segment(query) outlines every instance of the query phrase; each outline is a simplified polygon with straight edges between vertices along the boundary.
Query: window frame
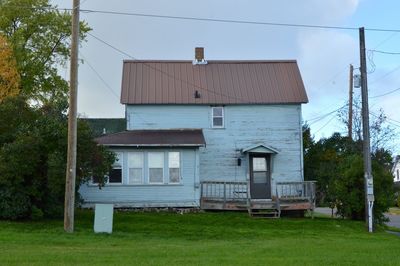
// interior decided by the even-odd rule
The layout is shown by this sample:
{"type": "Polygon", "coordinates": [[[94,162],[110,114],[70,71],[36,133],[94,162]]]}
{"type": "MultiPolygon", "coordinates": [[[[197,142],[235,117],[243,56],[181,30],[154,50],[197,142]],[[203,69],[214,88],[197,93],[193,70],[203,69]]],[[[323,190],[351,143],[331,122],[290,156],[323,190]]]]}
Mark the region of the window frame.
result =
{"type": "Polygon", "coordinates": [[[147,182],[148,180],[147,184],[152,185],[156,185],[165,184],[165,172],[164,174],[165,168],[165,152],[163,151],[153,151],[151,152],[147,152],[147,182]],[[160,182],[151,182],[150,177],[150,169],[155,167],[150,167],[150,154],[152,154],[153,153],[158,153],[163,155],[162,173],[162,181],[160,182]]]}
{"type": "Polygon", "coordinates": [[[167,151],[168,157],[167,163],[168,173],[168,184],[176,185],[177,184],[181,184],[182,182],[182,177],[181,168],[182,170],[181,164],[182,166],[181,159],[181,152],[179,151],[167,151]],[[177,169],[174,167],[170,168],[170,153],[177,153],[178,155],[178,161],[179,165],[178,170],[178,182],[171,182],[171,178],[170,169],[177,169]]]}
{"type": "MultiPolygon", "coordinates": [[[[121,182],[110,182],[110,178],[109,174],[105,176],[107,176],[107,182],[106,180],[105,184],[110,185],[122,185],[123,183],[123,172],[124,164],[123,166],[124,156],[124,152],[121,151],[117,152],[114,151],[115,155],[116,153],[116,158],[118,158],[118,154],[120,154],[119,162],[120,166],[118,167],[114,167],[116,161],[114,161],[113,165],[111,170],[116,169],[120,169],[121,171],[121,182]]],[[[97,182],[96,184],[98,184],[97,182]]]]}
{"type": "Polygon", "coordinates": [[[225,128],[225,115],[224,106],[212,106],[211,109],[211,124],[212,128],[225,128]],[[220,116],[214,116],[214,109],[216,109],[217,108],[221,108],[222,112],[222,115],[220,116]],[[221,127],[220,125],[214,125],[214,118],[222,118],[222,123],[221,127]]]}
{"type": "Polygon", "coordinates": [[[144,184],[145,174],[145,152],[141,151],[130,151],[128,152],[127,153],[127,171],[126,169],[127,177],[127,185],[142,185],[144,184]],[[141,179],[139,183],[131,183],[130,180],[131,180],[130,173],[130,169],[134,167],[130,167],[130,155],[133,154],[141,154],[142,164],[141,170],[142,168],[141,175],[141,179]]]}

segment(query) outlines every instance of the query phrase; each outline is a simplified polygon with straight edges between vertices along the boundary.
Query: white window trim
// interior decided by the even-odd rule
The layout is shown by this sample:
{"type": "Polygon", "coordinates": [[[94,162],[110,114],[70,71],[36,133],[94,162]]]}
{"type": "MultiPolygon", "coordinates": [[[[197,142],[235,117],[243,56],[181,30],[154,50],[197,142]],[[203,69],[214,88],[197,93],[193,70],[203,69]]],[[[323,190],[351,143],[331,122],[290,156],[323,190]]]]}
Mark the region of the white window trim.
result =
{"type": "Polygon", "coordinates": [[[224,107],[222,106],[212,106],[211,109],[211,124],[212,128],[225,128],[225,114],[224,107]],[[222,108],[222,116],[214,116],[214,108],[222,108]],[[215,126],[214,123],[214,117],[217,118],[222,118],[222,126],[215,126]]]}
{"type": "Polygon", "coordinates": [[[168,156],[167,164],[168,172],[168,184],[175,185],[183,184],[182,183],[182,165],[181,152],[179,151],[169,151],[167,152],[168,156]],[[170,182],[170,173],[169,168],[170,170],[169,163],[169,153],[173,153],[171,152],[177,152],[179,155],[179,181],[177,182],[170,182]]]}
{"type": "Polygon", "coordinates": [[[156,185],[165,184],[164,179],[165,181],[165,173],[164,175],[165,167],[165,152],[160,152],[154,151],[156,152],[147,152],[147,180],[149,185],[156,185]],[[150,182],[150,168],[149,158],[149,154],[151,154],[152,153],[163,153],[163,158],[164,158],[163,162],[162,173],[162,182],[150,182]]]}
{"type": "Polygon", "coordinates": [[[142,151],[129,151],[127,154],[127,165],[126,169],[127,179],[127,185],[143,185],[144,183],[145,165],[145,161],[144,163],[145,157],[145,153],[142,151]],[[130,167],[129,162],[129,155],[133,153],[136,153],[141,154],[142,160],[142,172],[141,179],[140,183],[130,183],[130,178],[129,171],[130,167]]]}

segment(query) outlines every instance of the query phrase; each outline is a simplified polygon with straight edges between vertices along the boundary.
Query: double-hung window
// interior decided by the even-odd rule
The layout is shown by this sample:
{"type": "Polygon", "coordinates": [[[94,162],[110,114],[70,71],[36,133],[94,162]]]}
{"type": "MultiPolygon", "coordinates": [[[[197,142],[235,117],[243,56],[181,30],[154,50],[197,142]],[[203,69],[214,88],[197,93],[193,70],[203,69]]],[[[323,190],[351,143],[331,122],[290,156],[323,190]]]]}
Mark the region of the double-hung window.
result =
{"type": "Polygon", "coordinates": [[[109,173],[108,178],[108,183],[113,184],[121,184],[122,182],[122,153],[120,152],[115,152],[116,158],[109,173]]]}
{"type": "Polygon", "coordinates": [[[149,152],[148,155],[148,166],[149,174],[148,178],[150,184],[162,184],[164,181],[164,152],[149,152]]]}
{"type": "Polygon", "coordinates": [[[131,184],[142,184],[143,182],[143,175],[144,159],[143,152],[129,152],[128,155],[128,183],[131,184]]]}
{"type": "Polygon", "coordinates": [[[212,107],[212,127],[215,128],[223,128],[224,126],[224,109],[222,106],[218,106],[216,107],[212,107]]]}
{"type": "Polygon", "coordinates": [[[178,152],[168,152],[168,157],[169,177],[169,183],[180,183],[180,153],[178,152]]]}

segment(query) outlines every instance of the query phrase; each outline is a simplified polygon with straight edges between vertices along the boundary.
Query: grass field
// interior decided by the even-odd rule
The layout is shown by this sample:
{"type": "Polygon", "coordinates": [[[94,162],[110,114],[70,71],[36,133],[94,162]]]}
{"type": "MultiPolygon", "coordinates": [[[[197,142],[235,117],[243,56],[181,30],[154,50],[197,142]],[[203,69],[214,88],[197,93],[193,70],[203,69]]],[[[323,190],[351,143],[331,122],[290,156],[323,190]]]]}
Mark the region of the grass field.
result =
{"type": "Polygon", "coordinates": [[[159,213],[117,213],[114,218],[114,233],[110,235],[92,233],[93,213],[88,211],[79,211],[76,218],[76,232],[72,234],[63,233],[62,220],[30,222],[14,222],[0,221],[0,265],[96,265],[100,264],[109,265],[400,265],[400,237],[386,233],[382,230],[372,234],[366,232],[361,222],[325,218],[307,219],[290,219],[258,220],[249,218],[246,213],[193,213],[189,214],[159,213]]]}

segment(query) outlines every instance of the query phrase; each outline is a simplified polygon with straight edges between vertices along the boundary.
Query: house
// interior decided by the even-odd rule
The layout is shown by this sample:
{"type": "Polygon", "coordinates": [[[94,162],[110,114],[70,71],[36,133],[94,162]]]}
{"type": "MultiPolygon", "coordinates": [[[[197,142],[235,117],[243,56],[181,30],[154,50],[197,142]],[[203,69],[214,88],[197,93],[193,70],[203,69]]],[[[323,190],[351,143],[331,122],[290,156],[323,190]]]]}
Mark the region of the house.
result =
{"type": "Polygon", "coordinates": [[[394,178],[394,183],[396,184],[400,184],[400,155],[397,155],[395,159],[395,161],[392,168],[392,174],[394,178]]]}
{"type": "Polygon", "coordinates": [[[99,137],[97,141],[113,150],[118,158],[113,167],[106,185],[101,190],[94,184],[83,185],[80,190],[87,207],[97,203],[113,203],[118,207],[200,207],[204,209],[256,210],[273,209],[276,216],[282,209],[301,210],[313,208],[315,191],[314,182],[305,182],[303,174],[302,121],[302,105],[308,100],[297,63],[291,60],[267,61],[206,61],[201,56],[194,61],[152,61],[126,60],[123,64],[121,102],[126,107],[126,131],[99,137]]]}

